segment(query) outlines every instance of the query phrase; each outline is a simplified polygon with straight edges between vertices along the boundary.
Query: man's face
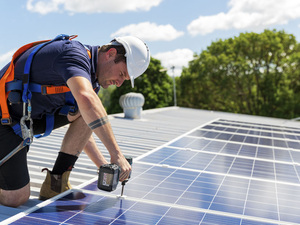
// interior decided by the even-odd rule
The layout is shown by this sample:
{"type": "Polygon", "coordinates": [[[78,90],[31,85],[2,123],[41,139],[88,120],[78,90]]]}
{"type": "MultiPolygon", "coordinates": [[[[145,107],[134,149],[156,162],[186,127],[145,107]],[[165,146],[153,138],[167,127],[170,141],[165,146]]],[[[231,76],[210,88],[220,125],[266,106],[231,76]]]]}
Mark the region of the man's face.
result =
{"type": "Polygon", "coordinates": [[[109,50],[107,50],[109,51],[102,54],[105,54],[98,58],[99,59],[97,77],[98,75],[98,81],[101,86],[105,89],[109,87],[111,85],[115,85],[119,87],[123,84],[124,80],[128,80],[130,79],[128,73],[126,63],[122,61],[115,63],[114,60],[115,59],[117,54],[116,50],[113,48],[109,50]]]}

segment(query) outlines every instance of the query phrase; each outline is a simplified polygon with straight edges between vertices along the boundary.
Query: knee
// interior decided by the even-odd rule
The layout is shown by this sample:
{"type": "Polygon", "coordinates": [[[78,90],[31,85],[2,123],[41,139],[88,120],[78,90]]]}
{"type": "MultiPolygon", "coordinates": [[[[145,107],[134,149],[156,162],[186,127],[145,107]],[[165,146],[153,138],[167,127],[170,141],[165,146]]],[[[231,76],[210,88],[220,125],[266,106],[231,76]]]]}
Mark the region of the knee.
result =
{"type": "Polygon", "coordinates": [[[1,190],[0,195],[0,204],[10,207],[18,207],[22,205],[27,202],[30,196],[30,187],[28,186],[24,186],[26,187],[16,190],[9,191],[7,190],[1,190]]]}
{"type": "Polygon", "coordinates": [[[30,195],[23,193],[25,194],[17,193],[13,193],[13,190],[12,192],[8,194],[6,193],[1,193],[0,198],[0,203],[5,206],[12,207],[18,207],[22,205],[28,201],[30,195]]]}
{"type": "Polygon", "coordinates": [[[81,115],[78,109],[75,113],[69,113],[67,116],[68,121],[71,123],[78,119],[81,115]]]}

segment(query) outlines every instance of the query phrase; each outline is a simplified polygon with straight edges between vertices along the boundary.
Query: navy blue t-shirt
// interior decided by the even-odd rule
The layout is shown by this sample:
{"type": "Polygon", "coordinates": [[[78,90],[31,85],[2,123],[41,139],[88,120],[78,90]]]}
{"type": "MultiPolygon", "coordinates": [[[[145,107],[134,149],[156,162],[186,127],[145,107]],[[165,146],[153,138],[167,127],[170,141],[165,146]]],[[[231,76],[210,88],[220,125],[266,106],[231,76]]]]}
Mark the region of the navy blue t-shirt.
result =
{"type": "MultiPolygon", "coordinates": [[[[98,46],[85,46],[90,50],[91,58],[90,58],[84,45],[77,41],[61,40],[49,44],[39,50],[35,56],[31,66],[30,81],[39,84],[60,86],[61,85],[66,85],[68,79],[72,77],[79,76],[84,77],[90,81],[95,91],[98,92],[100,88],[95,73],[96,73],[98,56],[98,46]]],[[[61,94],[43,95],[39,93],[32,93],[32,119],[40,119],[47,114],[53,114],[65,104],[65,94],[61,94]]],[[[24,66],[27,58],[33,49],[30,49],[18,58],[15,64],[15,79],[23,80],[24,66]]],[[[13,119],[18,119],[22,118],[23,108],[22,104],[17,105],[15,104],[9,107],[9,111],[13,119]]]]}

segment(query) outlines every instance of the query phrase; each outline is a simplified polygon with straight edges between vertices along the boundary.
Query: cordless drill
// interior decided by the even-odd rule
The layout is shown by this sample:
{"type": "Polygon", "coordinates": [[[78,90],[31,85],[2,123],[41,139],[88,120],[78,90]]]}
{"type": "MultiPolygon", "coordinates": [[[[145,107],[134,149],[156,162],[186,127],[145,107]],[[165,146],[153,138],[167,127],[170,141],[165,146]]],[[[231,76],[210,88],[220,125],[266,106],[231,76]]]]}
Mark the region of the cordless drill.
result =
{"type": "MultiPolygon", "coordinates": [[[[109,192],[114,191],[117,187],[121,170],[119,166],[115,164],[105,164],[101,166],[100,165],[98,181],[98,185],[97,185],[100,190],[109,191],[109,192]]],[[[130,177],[131,173],[130,172],[128,179],[124,180],[122,183],[122,187],[121,196],[123,196],[124,187],[126,183],[130,177]]],[[[129,164],[132,165],[133,159],[132,161],[132,157],[125,157],[129,164]]]]}

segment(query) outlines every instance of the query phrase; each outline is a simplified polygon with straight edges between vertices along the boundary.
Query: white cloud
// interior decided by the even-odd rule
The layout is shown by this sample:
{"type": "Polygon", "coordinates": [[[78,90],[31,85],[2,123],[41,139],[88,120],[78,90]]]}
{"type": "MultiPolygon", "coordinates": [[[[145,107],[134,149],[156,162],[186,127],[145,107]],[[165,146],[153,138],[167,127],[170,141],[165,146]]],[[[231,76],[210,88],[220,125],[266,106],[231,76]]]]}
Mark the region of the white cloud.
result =
{"type": "Polygon", "coordinates": [[[169,24],[165,25],[158,25],[154,23],[146,22],[142,22],[144,23],[135,24],[131,24],[120,29],[111,35],[112,39],[113,38],[117,36],[122,36],[129,35],[136,36],[140,38],[145,41],[171,41],[185,34],[181,31],[177,31],[173,26],[169,24]]]}
{"type": "Polygon", "coordinates": [[[42,1],[38,1],[34,4],[33,5],[34,0],[28,0],[27,3],[26,8],[27,6],[27,10],[34,12],[36,12],[44,15],[49,13],[58,11],[59,10],[60,0],[42,1]]]}
{"type": "Polygon", "coordinates": [[[4,55],[0,55],[0,70],[8,63],[11,61],[12,57],[16,50],[12,50],[8,52],[3,54],[4,55]]]}
{"type": "Polygon", "coordinates": [[[222,12],[218,14],[209,16],[201,16],[195,20],[190,23],[187,28],[190,34],[194,36],[199,34],[204,35],[212,32],[216,30],[241,29],[261,29],[269,27],[273,25],[286,24],[291,20],[298,18],[300,18],[300,1],[296,0],[230,0],[228,4],[231,9],[226,13],[222,12]]]}
{"type": "Polygon", "coordinates": [[[173,72],[171,68],[173,66],[175,66],[174,72],[175,76],[180,76],[182,71],[182,66],[187,67],[189,61],[193,60],[193,54],[194,54],[192,50],[188,49],[184,48],[186,49],[178,49],[173,51],[158,53],[152,56],[155,58],[160,60],[164,68],[168,69],[168,74],[172,76],[173,74],[173,72]]]}
{"type": "Polygon", "coordinates": [[[27,9],[30,11],[42,14],[44,15],[53,12],[62,12],[66,11],[73,14],[76,13],[96,13],[111,12],[115,12],[119,13],[129,11],[149,11],[153,7],[158,6],[163,0],[150,0],[152,1],[146,0],[27,0],[27,9]]]}

